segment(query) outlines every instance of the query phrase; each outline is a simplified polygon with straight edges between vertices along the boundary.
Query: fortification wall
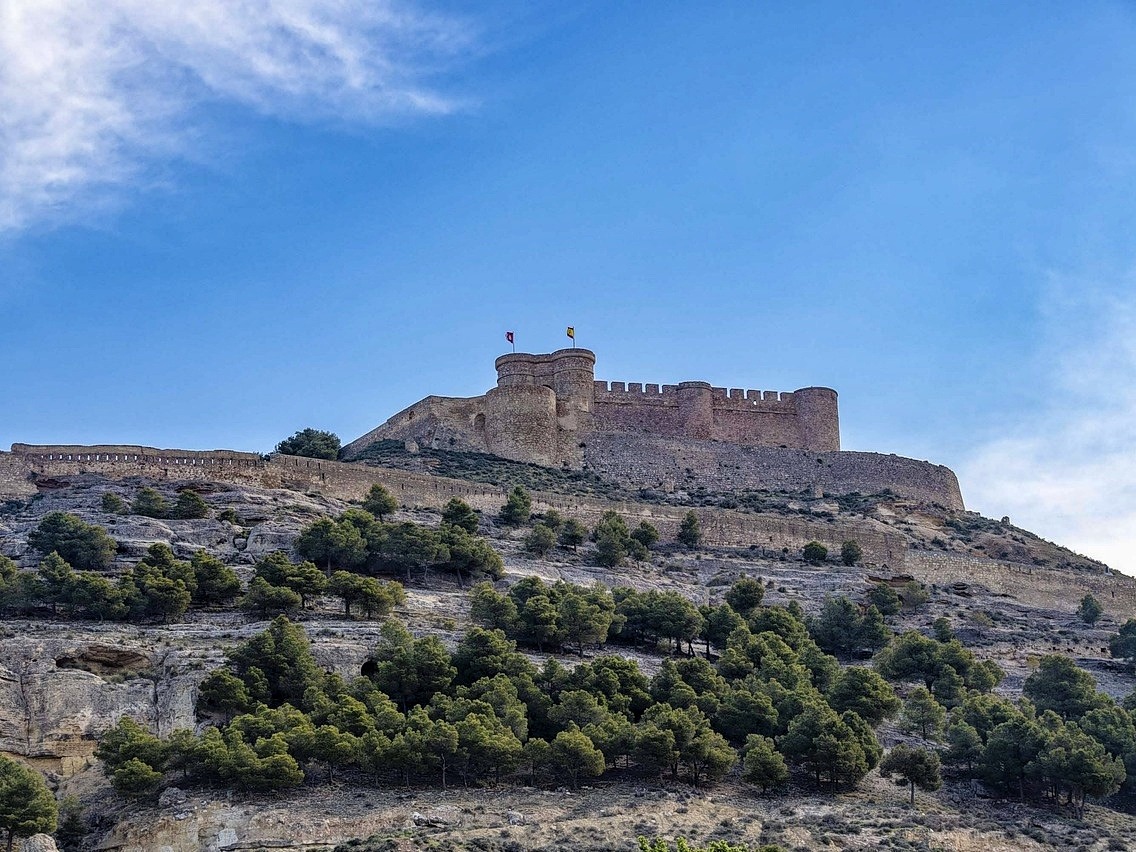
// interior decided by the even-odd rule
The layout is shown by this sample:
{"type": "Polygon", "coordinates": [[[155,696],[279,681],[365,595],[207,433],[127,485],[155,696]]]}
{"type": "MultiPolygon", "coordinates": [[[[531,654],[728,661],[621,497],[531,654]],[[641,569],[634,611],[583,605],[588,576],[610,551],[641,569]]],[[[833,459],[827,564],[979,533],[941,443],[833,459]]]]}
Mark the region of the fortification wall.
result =
{"type": "Polygon", "coordinates": [[[946,586],[955,583],[973,583],[1032,605],[1074,613],[1085,594],[1091,594],[1099,600],[1106,611],[1120,621],[1131,618],[1136,611],[1136,579],[1112,571],[1062,570],[943,552],[910,550],[906,553],[905,572],[925,582],[946,586]]]}
{"type": "MultiPolygon", "coordinates": [[[[584,466],[610,479],[640,487],[663,488],[715,487],[725,491],[764,488],[769,490],[876,493],[888,488],[906,497],[958,509],[964,508],[957,480],[948,468],[901,457],[849,452],[826,453],[737,446],[710,441],[670,440],[620,432],[589,434],[581,451],[584,466]]],[[[0,496],[24,496],[35,491],[28,474],[52,476],[94,473],[115,477],[146,476],[162,479],[218,479],[273,484],[285,474],[302,477],[311,474],[314,483],[327,483],[326,472],[335,470],[345,482],[360,482],[359,465],[312,460],[278,455],[265,462],[258,454],[227,451],[164,450],[133,445],[103,445],[95,446],[13,444],[13,454],[0,454],[0,496]]],[[[517,455],[571,451],[563,447],[556,451],[552,437],[546,451],[540,448],[540,441],[554,431],[549,424],[549,394],[531,388],[521,392],[540,396],[530,431],[515,434],[517,455]]],[[[436,398],[441,406],[456,402],[458,411],[465,401],[436,398]]],[[[470,425],[468,433],[476,436],[480,428],[470,425]]],[[[472,415],[473,406],[463,416],[472,415]]]]}
{"type": "Polygon", "coordinates": [[[805,389],[793,393],[716,387],[702,382],[687,382],[677,385],[665,385],[600,381],[595,383],[593,410],[594,430],[611,432],[624,431],[645,433],[661,437],[719,441],[748,446],[807,448],[822,451],[839,450],[839,433],[835,392],[825,389],[805,389]]]}
{"type": "Polygon", "coordinates": [[[548,354],[510,353],[497,358],[498,385],[482,396],[462,399],[430,396],[389,418],[385,423],[346,445],[342,457],[351,460],[375,441],[386,439],[414,441],[424,446],[485,451],[514,460],[577,468],[584,462],[578,447],[594,432],[620,432],[686,440],[710,440],[743,446],[805,449],[830,453],[840,449],[837,394],[829,388],[804,388],[790,393],[745,389],[729,389],[695,381],[671,385],[594,381],[595,354],[587,349],[564,349],[548,354]]]}
{"type": "Polygon", "coordinates": [[[15,443],[12,447],[12,454],[20,457],[29,462],[44,461],[69,462],[157,463],[190,466],[236,466],[253,464],[262,460],[260,454],[226,450],[199,451],[174,449],[160,449],[136,445],[34,445],[15,443]]]}
{"type": "MultiPolygon", "coordinates": [[[[179,480],[208,479],[307,492],[312,491],[345,500],[360,499],[375,482],[386,486],[404,504],[439,508],[456,495],[484,512],[497,513],[506,499],[507,489],[465,481],[357,463],[347,463],[282,455],[263,457],[248,453],[179,451],[137,447],[75,447],[15,445],[13,454],[0,454],[14,476],[35,491],[28,474],[58,478],[89,473],[115,478],[140,477],[179,480]]],[[[907,540],[882,526],[868,521],[836,524],[802,518],[757,515],[728,509],[697,508],[706,544],[716,546],[757,547],[768,553],[797,552],[807,541],[818,540],[837,551],[842,541],[852,537],[861,543],[868,562],[895,570],[903,568],[907,540]]],[[[533,491],[535,511],[553,509],[592,525],[609,509],[621,513],[632,526],[645,519],[657,525],[665,538],[674,538],[687,508],[623,502],[533,491]]]]}
{"type": "Polygon", "coordinates": [[[947,467],[897,456],[843,451],[818,453],[802,450],[740,446],[710,441],[691,441],[612,432],[591,434],[584,450],[585,466],[607,478],[637,486],[663,489],[705,487],[727,490],[761,489],[790,491],[813,490],[820,492],[873,494],[889,489],[905,497],[961,510],[964,506],[957,479],[947,467]]]}
{"type": "Polygon", "coordinates": [[[0,452],[0,499],[14,499],[25,498],[35,494],[37,490],[34,484],[29,478],[31,471],[25,461],[18,456],[8,453],[0,452]]]}
{"type": "MultiPolygon", "coordinates": [[[[596,404],[607,403],[621,405],[678,407],[678,385],[666,385],[611,381],[595,381],[594,386],[594,396],[596,404]]],[[[710,389],[713,407],[717,410],[750,413],[775,413],[792,415],[796,413],[792,393],[785,392],[720,388],[707,385],[710,389]]]]}
{"type": "MultiPolygon", "coordinates": [[[[15,445],[12,453],[0,453],[0,497],[25,497],[36,492],[34,477],[62,478],[89,473],[115,478],[139,477],[176,480],[206,479],[321,493],[344,500],[359,499],[374,483],[382,483],[404,504],[439,508],[456,495],[484,512],[497,513],[506,498],[506,488],[375,466],[280,455],[268,456],[228,451],[164,450],[133,445],[15,445]]],[[[1074,613],[1083,594],[1091,593],[1119,620],[1136,613],[1136,579],[1112,572],[1062,570],[936,551],[908,550],[906,538],[870,520],[828,522],[804,518],[762,515],[717,508],[696,508],[707,545],[757,548],[768,554],[798,551],[807,542],[816,539],[835,551],[845,539],[856,539],[864,549],[867,566],[911,574],[922,581],[943,586],[973,582],[1033,605],[1074,613]]],[[[822,454],[743,448],[743,460],[764,461],[774,469],[791,474],[778,480],[781,486],[800,485],[814,472],[843,464],[865,463],[877,475],[881,471],[891,479],[890,487],[903,494],[901,476],[912,476],[915,490],[958,491],[950,470],[900,457],[855,453],[822,454]]],[[[645,519],[656,525],[665,539],[673,538],[687,510],[683,507],[623,502],[542,492],[532,493],[535,511],[553,509],[592,525],[608,510],[618,511],[632,526],[645,519]]],[[[688,461],[719,464],[724,480],[732,476],[720,444],[689,448],[708,454],[688,461]]],[[[672,471],[649,465],[639,475],[672,471]]],[[[646,447],[638,447],[631,455],[640,460],[646,457],[646,447]]],[[[878,490],[865,481],[862,492],[878,490]]],[[[842,470],[841,477],[853,477],[854,471],[842,470]]],[[[735,474],[747,482],[752,473],[735,474]]]]}
{"type": "Polygon", "coordinates": [[[10,464],[18,468],[20,480],[30,484],[29,475],[52,477],[92,473],[117,478],[133,476],[183,480],[214,479],[255,481],[264,462],[259,454],[221,450],[205,451],[169,450],[133,445],[39,445],[13,444],[10,464]]]}
{"type": "MultiPolygon", "coordinates": [[[[307,459],[276,455],[266,463],[266,472],[275,486],[317,491],[342,499],[358,499],[374,482],[382,483],[404,504],[439,507],[456,495],[483,512],[496,513],[504,503],[508,489],[376,466],[307,459]]],[[[768,552],[780,552],[784,547],[795,553],[807,542],[815,539],[838,551],[842,541],[853,537],[864,547],[866,560],[895,569],[902,568],[907,540],[882,526],[868,521],[836,524],[802,518],[767,516],[716,508],[696,508],[706,543],[715,546],[758,547],[768,552]]],[[[578,497],[537,490],[531,494],[535,511],[552,509],[594,525],[606,511],[618,511],[633,526],[643,519],[655,524],[665,539],[675,537],[687,508],[578,497]]]]}

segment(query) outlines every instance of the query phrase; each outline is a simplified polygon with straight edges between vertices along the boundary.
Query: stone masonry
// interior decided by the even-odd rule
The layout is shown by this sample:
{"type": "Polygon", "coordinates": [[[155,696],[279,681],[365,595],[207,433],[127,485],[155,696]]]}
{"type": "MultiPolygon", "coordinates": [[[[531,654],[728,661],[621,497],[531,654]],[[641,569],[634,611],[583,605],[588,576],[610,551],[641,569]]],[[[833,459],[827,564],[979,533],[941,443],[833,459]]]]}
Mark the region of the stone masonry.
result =
{"type": "Polygon", "coordinates": [[[428,396],[344,447],[343,459],[355,459],[377,440],[396,440],[413,447],[482,452],[517,461],[576,470],[587,469],[632,486],[667,490],[702,487],[714,490],[762,489],[784,491],[810,490],[833,493],[872,493],[889,489],[901,495],[959,510],[964,505],[955,475],[945,467],[891,455],[840,451],[837,393],[829,388],[809,387],[790,392],[728,389],[693,380],[672,385],[595,381],[595,353],[585,349],[564,349],[548,354],[507,353],[496,360],[498,384],[482,396],[467,398],[428,396]]]}

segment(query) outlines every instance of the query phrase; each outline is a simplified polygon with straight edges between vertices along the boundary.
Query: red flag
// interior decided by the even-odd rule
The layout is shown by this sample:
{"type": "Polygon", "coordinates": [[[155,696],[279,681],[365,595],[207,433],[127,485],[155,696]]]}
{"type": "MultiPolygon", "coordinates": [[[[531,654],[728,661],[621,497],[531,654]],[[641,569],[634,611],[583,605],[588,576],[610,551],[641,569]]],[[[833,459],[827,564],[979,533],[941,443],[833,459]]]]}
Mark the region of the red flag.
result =
{"type": "Polygon", "coordinates": [[[508,342],[513,343],[514,341],[514,332],[510,331],[505,332],[505,337],[508,342]]]}

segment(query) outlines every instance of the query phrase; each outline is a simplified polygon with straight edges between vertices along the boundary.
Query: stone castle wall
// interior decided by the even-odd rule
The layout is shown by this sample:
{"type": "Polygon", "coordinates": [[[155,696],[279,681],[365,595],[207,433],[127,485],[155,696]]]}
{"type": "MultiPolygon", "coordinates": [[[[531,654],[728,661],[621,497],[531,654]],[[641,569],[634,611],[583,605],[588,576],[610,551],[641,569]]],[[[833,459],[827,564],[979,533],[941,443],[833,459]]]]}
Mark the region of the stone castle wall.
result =
{"type": "Polygon", "coordinates": [[[385,439],[411,441],[442,449],[469,449],[493,453],[510,459],[560,467],[580,468],[583,462],[579,444],[593,433],[643,434],[666,438],[717,441],[744,446],[795,448],[829,452],[840,449],[837,394],[829,388],[805,388],[791,393],[720,388],[701,381],[667,385],[594,381],[595,354],[586,349],[564,349],[548,354],[511,353],[497,358],[498,385],[482,396],[462,399],[430,396],[402,411],[344,448],[344,458],[353,458],[373,442],[385,439]]]}
{"type": "Polygon", "coordinates": [[[1084,594],[1091,594],[1099,600],[1106,612],[1122,622],[1136,614],[1136,579],[1110,571],[1095,572],[1088,570],[1057,569],[936,551],[909,550],[905,559],[905,571],[923,582],[946,586],[956,583],[975,583],[1001,594],[1039,606],[1072,613],[1076,611],[1084,594]]]}
{"type": "Polygon", "coordinates": [[[702,382],[685,382],[678,385],[664,385],[600,381],[594,384],[593,425],[596,431],[647,433],[659,437],[718,441],[740,445],[813,449],[819,451],[839,451],[839,431],[837,394],[825,388],[807,388],[793,392],[729,389],[702,382]]]}
{"type": "MultiPolygon", "coordinates": [[[[374,466],[281,455],[266,457],[245,453],[179,451],[137,447],[97,446],[88,447],[16,445],[11,454],[0,453],[0,497],[34,494],[36,477],[58,480],[89,473],[115,478],[142,477],[180,481],[206,479],[318,493],[345,500],[360,499],[373,484],[382,483],[404,504],[439,508],[454,496],[487,513],[497,513],[505,500],[507,489],[460,480],[374,466]]],[[[817,540],[836,550],[849,537],[860,542],[869,561],[892,568],[902,567],[907,541],[885,527],[867,521],[836,524],[804,518],[758,515],[726,509],[698,508],[705,542],[713,546],[756,547],[768,552],[797,551],[808,541],[817,540]]],[[[593,526],[606,511],[618,511],[632,526],[645,519],[658,526],[663,537],[673,539],[687,510],[681,507],[624,502],[536,491],[532,493],[535,512],[553,509],[593,526]]]]}
{"type": "Polygon", "coordinates": [[[688,441],[612,433],[596,433],[588,437],[584,451],[585,467],[610,480],[669,490],[705,487],[720,491],[755,489],[844,494],[854,492],[873,494],[889,489],[904,497],[962,511],[964,505],[957,479],[949,468],[899,456],[846,451],[826,453],[734,445],[710,441],[688,441]]]}
{"type": "MultiPolygon", "coordinates": [[[[12,453],[0,453],[0,498],[26,497],[37,492],[36,480],[53,479],[58,486],[71,476],[94,474],[115,478],[143,477],[176,481],[211,480],[319,493],[345,500],[360,499],[373,484],[382,483],[405,505],[439,508],[455,495],[485,513],[497,513],[506,498],[506,489],[478,483],[368,465],[281,455],[268,456],[228,451],[162,450],[131,445],[73,446],[15,444],[12,453]]],[[[766,554],[798,553],[807,541],[818,540],[836,552],[844,540],[855,539],[864,549],[866,567],[884,572],[907,573],[923,581],[946,587],[955,583],[974,583],[1032,604],[1073,613],[1083,595],[1090,592],[1120,621],[1136,612],[1136,579],[1110,572],[1060,570],[936,551],[910,550],[904,536],[868,519],[833,522],[794,516],[758,515],[736,510],[704,507],[696,509],[707,545],[755,548],[766,554]]],[[[617,511],[633,526],[643,519],[657,525],[664,539],[673,539],[687,510],[683,507],[624,502],[533,491],[534,511],[554,510],[593,526],[607,510],[617,511]]],[[[883,457],[899,464],[912,462],[898,457],[883,457]]],[[[816,458],[817,454],[799,453],[803,461],[816,458]]],[[[841,453],[828,456],[870,455],[841,453]]]]}

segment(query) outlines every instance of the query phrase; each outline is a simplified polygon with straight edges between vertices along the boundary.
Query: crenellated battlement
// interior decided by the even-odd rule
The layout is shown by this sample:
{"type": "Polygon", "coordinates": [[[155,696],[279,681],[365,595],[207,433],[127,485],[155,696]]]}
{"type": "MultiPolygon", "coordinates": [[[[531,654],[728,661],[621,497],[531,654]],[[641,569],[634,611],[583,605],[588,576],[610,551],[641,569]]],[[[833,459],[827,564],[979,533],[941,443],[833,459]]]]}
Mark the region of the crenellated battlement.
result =
{"type": "Polygon", "coordinates": [[[740,411],[757,410],[782,410],[789,412],[793,410],[794,393],[790,392],[732,389],[711,387],[713,405],[717,408],[727,408],[740,411]]]}
{"type": "MultiPolygon", "coordinates": [[[[599,403],[663,405],[679,405],[679,385],[596,380],[594,384],[594,402],[599,403]]],[[[743,411],[778,411],[793,414],[793,392],[746,389],[730,389],[723,387],[711,387],[711,404],[715,408],[743,411]]]]}
{"type": "Polygon", "coordinates": [[[838,404],[835,390],[816,387],[787,391],[718,387],[699,380],[668,384],[595,380],[595,354],[589,350],[573,348],[543,354],[509,353],[496,358],[497,386],[482,396],[464,399],[427,397],[346,446],[343,457],[352,458],[376,440],[425,441],[454,449],[485,451],[515,460],[571,468],[580,468],[587,435],[600,432],[644,434],[664,438],[718,441],[739,446],[783,448],[827,452],[840,450],[838,404]]]}
{"type": "Polygon", "coordinates": [[[640,403],[658,405],[668,404],[678,406],[678,386],[653,384],[595,381],[593,385],[594,389],[594,402],[599,403],[607,402],[629,404],[640,403]]]}
{"type": "Polygon", "coordinates": [[[480,396],[464,398],[427,396],[342,448],[342,462],[218,450],[206,451],[168,450],[135,445],[13,445],[11,454],[0,452],[0,497],[25,496],[51,478],[82,474],[186,480],[222,479],[292,487],[314,483],[345,490],[362,485],[370,474],[365,466],[349,464],[377,441],[399,441],[413,451],[416,447],[486,453],[511,460],[569,470],[588,470],[625,485],[665,489],[702,487],[873,493],[887,488],[910,498],[962,509],[957,480],[948,469],[894,456],[840,452],[838,397],[832,388],[808,387],[789,392],[717,387],[699,380],[665,384],[595,380],[595,354],[586,349],[566,349],[548,354],[511,353],[497,358],[498,385],[480,396]]]}
{"type": "Polygon", "coordinates": [[[251,466],[259,463],[263,460],[259,454],[223,450],[201,451],[177,450],[165,450],[137,445],[33,445],[15,442],[11,448],[12,452],[33,463],[50,462],[145,464],[160,464],[180,466],[251,466]]]}

